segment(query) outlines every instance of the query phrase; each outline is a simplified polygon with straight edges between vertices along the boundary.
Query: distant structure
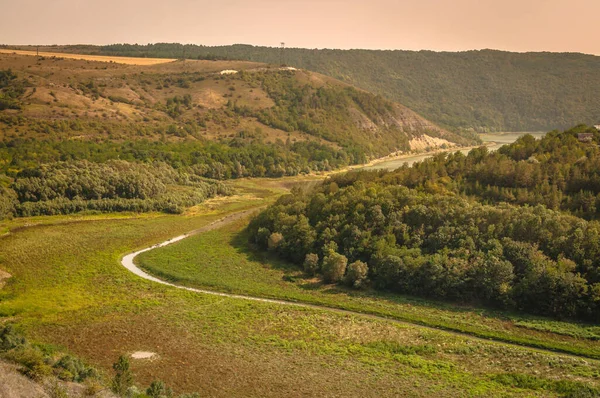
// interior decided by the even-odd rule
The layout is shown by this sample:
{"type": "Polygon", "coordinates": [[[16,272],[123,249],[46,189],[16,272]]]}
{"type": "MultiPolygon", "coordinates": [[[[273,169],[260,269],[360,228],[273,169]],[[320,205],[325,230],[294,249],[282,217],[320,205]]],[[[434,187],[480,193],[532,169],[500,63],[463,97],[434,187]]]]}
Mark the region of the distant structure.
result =
{"type": "Polygon", "coordinates": [[[281,42],[280,45],[280,65],[284,65],[285,63],[284,53],[285,47],[285,42],[281,42]]]}
{"type": "Polygon", "coordinates": [[[578,135],[578,139],[579,141],[584,143],[588,143],[593,141],[593,133],[579,133],[578,135]]]}

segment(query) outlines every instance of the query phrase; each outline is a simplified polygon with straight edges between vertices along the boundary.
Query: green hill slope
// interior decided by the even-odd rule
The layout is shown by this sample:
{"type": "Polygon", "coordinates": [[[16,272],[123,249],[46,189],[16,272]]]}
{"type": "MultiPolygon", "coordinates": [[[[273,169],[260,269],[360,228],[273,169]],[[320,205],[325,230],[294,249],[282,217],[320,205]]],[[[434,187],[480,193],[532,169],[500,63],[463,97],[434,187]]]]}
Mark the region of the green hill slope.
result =
{"type": "Polygon", "coordinates": [[[405,107],[317,73],[247,62],[179,61],[148,66],[22,55],[0,53],[0,213],[26,215],[62,213],[83,210],[158,210],[175,211],[217,193],[221,188],[209,188],[201,178],[224,179],[246,177],[276,177],[329,170],[359,163],[395,152],[472,143],[473,141],[442,129],[419,116],[405,107]],[[99,176],[130,169],[130,178],[142,187],[154,178],[171,189],[113,192],[102,185],[99,176]],[[72,170],[87,169],[79,183],[81,190],[65,189],[65,176],[72,170]],[[127,163],[146,163],[142,169],[127,163]],[[95,163],[107,163],[108,167],[97,167],[95,163]],[[41,164],[53,164],[62,163],[44,168],[41,164]],[[164,165],[150,167],[158,161],[164,165]]]}
{"type": "Polygon", "coordinates": [[[242,45],[210,47],[174,44],[156,44],[146,46],[130,45],[90,46],[68,47],[68,51],[117,55],[164,57],[190,57],[208,59],[240,59],[261,62],[278,63],[282,61],[290,65],[319,72],[353,84],[401,103],[432,121],[451,129],[474,129],[478,131],[545,131],[556,128],[565,128],[580,123],[592,124],[600,121],[600,57],[573,53],[513,53],[489,50],[464,52],[337,50],[284,49],[283,55],[280,49],[242,45]]]}

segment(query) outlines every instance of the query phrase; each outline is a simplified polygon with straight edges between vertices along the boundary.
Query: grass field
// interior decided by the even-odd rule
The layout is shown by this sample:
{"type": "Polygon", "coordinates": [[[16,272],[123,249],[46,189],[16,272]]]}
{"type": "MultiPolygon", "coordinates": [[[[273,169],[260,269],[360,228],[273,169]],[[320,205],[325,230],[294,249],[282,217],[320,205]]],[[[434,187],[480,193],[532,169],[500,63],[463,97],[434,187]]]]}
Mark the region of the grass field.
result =
{"type": "Polygon", "coordinates": [[[137,259],[138,264],[147,271],[170,281],[187,286],[210,288],[215,290],[312,303],[369,313],[492,339],[565,352],[590,358],[600,359],[599,326],[590,325],[556,321],[544,318],[525,317],[491,310],[453,305],[396,295],[367,291],[357,291],[323,283],[318,278],[306,278],[298,267],[272,258],[250,248],[245,233],[241,232],[247,221],[242,220],[221,229],[192,237],[173,245],[141,254],[137,259]]]}
{"type": "Polygon", "coordinates": [[[0,53],[34,56],[38,55],[42,57],[53,57],[91,61],[104,62],[111,62],[130,65],[153,65],[175,61],[175,59],[157,58],[140,58],[130,57],[108,56],[91,55],[50,52],[41,52],[22,50],[0,49],[0,53]]]}
{"type": "MultiPolygon", "coordinates": [[[[141,350],[156,352],[159,359],[134,361],[133,366],[139,385],[145,385],[159,377],[180,392],[200,391],[205,396],[373,396],[594,396],[598,382],[598,362],[496,344],[443,332],[342,314],[197,294],[154,284],[132,275],[118,263],[122,255],[200,227],[231,212],[259,206],[272,200],[295,181],[246,181],[238,182],[241,196],[210,201],[180,216],[150,215],[55,217],[6,223],[3,228],[9,232],[0,239],[0,267],[14,276],[0,293],[0,313],[4,320],[12,320],[31,338],[41,343],[56,346],[81,357],[110,375],[110,366],[120,354],[141,350]]],[[[189,239],[172,247],[151,254],[168,257],[178,252],[183,256],[166,262],[173,266],[186,259],[184,249],[194,249],[194,261],[202,264],[206,272],[186,271],[197,284],[227,290],[240,291],[255,289],[257,293],[286,295],[359,304],[362,300],[300,278],[293,282],[297,272],[280,263],[269,266],[242,245],[237,235],[240,224],[189,239]]],[[[384,302],[375,298],[364,298],[370,303],[384,302]]],[[[452,312],[432,309],[441,315],[452,312]]]]}

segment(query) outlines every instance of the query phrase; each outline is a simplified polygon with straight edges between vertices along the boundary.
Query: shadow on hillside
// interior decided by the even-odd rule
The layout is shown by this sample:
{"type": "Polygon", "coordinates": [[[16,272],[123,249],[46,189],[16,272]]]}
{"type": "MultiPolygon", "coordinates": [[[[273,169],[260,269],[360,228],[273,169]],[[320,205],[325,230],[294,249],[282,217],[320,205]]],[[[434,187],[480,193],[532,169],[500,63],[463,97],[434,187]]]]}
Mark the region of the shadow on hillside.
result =
{"type": "Polygon", "coordinates": [[[271,253],[261,251],[251,243],[249,242],[247,229],[245,229],[237,233],[235,233],[229,243],[239,253],[244,255],[250,261],[258,262],[262,264],[266,267],[281,270],[288,274],[296,276],[302,273],[301,269],[295,265],[289,262],[281,260],[271,253]]]}

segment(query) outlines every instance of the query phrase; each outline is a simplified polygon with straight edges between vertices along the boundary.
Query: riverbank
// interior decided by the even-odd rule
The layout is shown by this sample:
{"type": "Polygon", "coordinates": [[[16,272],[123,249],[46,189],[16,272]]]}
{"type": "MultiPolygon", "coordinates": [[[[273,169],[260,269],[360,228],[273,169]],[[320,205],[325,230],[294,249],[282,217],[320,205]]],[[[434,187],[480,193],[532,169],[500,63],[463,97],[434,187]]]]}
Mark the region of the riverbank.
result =
{"type": "Polygon", "coordinates": [[[353,166],[348,169],[361,169],[372,170],[383,169],[394,170],[400,167],[405,163],[412,164],[442,153],[451,153],[459,151],[466,154],[471,150],[483,146],[487,146],[489,151],[494,151],[505,145],[513,143],[519,138],[527,134],[531,134],[536,138],[540,138],[544,136],[546,132],[504,132],[506,133],[482,134],[479,136],[484,140],[481,145],[468,146],[464,147],[441,148],[425,152],[417,153],[413,152],[389,155],[381,158],[375,159],[365,165],[357,166],[353,166]]]}
{"type": "Polygon", "coordinates": [[[359,166],[350,166],[354,168],[366,168],[379,165],[383,163],[410,159],[417,156],[420,157],[431,157],[443,153],[453,153],[459,151],[467,151],[484,146],[490,147],[496,145],[496,143],[492,141],[488,142],[485,142],[480,145],[466,146],[465,147],[459,146],[448,148],[440,148],[433,150],[423,152],[419,151],[415,151],[391,154],[384,157],[375,159],[366,164],[359,166]]]}

